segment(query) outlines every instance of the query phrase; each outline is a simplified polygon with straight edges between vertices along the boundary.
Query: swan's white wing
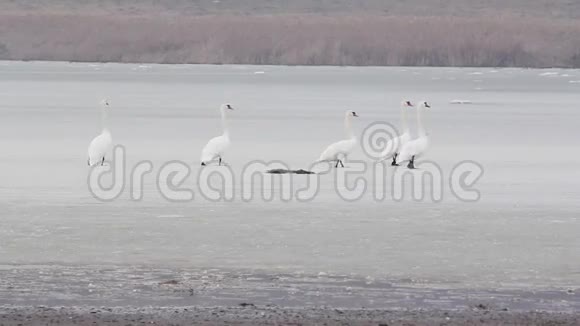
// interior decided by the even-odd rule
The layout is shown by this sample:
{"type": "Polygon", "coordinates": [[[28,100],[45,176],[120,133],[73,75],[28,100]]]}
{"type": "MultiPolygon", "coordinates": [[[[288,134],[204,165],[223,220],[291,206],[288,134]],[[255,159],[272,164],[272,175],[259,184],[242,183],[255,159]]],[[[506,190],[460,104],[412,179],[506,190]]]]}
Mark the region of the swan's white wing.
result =
{"type": "Polygon", "coordinates": [[[318,160],[320,162],[329,161],[333,161],[338,160],[339,156],[345,156],[349,154],[353,150],[356,143],[356,139],[349,139],[336,142],[330,145],[323,151],[318,160]]]}
{"type": "Polygon", "coordinates": [[[204,163],[210,162],[217,158],[218,156],[222,156],[228,148],[230,144],[229,138],[224,135],[215,137],[210,140],[202,150],[201,158],[201,162],[204,163]]]}
{"type": "Polygon", "coordinates": [[[428,137],[422,137],[416,140],[415,151],[415,156],[418,157],[424,154],[428,150],[430,142],[428,137]]]}
{"type": "Polygon", "coordinates": [[[403,147],[409,142],[410,137],[409,133],[405,133],[388,141],[384,149],[381,154],[381,161],[392,158],[395,153],[399,153],[401,152],[403,147]]]}
{"type": "Polygon", "coordinates": [[[402,162],[410,160],[412,156],[415,151],[415,141],[408,141],[402,148],[396,159],[396,163],[399,164],[402,162]]]}
{"type": "Polygon", "coordinates": [[[413,156],[417,157],[425,153],[429,145],[429,141],[428,137],[421,137],[414,140],[408,142],[403,146],[401,151],[397,157],[396,162],[399,163],[410,160],[413,156]]]}
{"type": "Polygon", "coordinates": [[[397,151],[401,151],[403,146],[405,146],[410,140],[410,135],[408,132],[403,134],[399,137],[399,146],[397,149],[397,151]]]}
{"type": "Polygon", "coordinates": [[[380,157],[381,157],[381,161],[384,160],[388,159],[392,157],[394,153],[396,153],[400,141],[400,137],[395,137],[397,138],[390,139],[387,143],[384,150],[381,152],[380,157]]]}
{"type": "Polygon", "coordinates": [[[110,148],[112,143],[112,138],[109,132],[103,132],[92,140],[89,146],[88,151],[89,165],[93,165],[101,162],[103,158],[106,154],[110,148]]]}

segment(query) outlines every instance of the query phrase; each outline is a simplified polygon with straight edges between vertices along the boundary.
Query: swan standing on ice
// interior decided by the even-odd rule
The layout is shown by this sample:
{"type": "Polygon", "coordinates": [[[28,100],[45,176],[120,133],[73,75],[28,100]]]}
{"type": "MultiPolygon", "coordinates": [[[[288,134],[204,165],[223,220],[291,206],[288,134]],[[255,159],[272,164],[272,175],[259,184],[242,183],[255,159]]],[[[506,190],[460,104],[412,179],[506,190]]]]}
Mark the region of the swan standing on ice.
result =
{"type": "Polygon", "coordinates": [[[201,159],[201,165],[204,166],[217,159],[218,161],[218,165],[221,165],[222,161],[222,157],[224,153],[230,146],[230,141],[227,120],[226,116],[228,110],[234,110],[230,104],[223,104],[220,108],[223,131],[222,135],[211,139],[202,150],[201,159]]]}
{"type": "Polygon", "coordinates": [[[414,105],[409,101],[405,100],[401,102],[401,118],[402,134],[388,141],[384,150],[381,154],[381,161],[387,160],[392,157],[392,161],[391,165],[396,167],[396,160],[398,155],[402,149],[405,144],[410,140],[410,133],[407,122],[406,111],[414,105]]]}
{"type": "Polygon", "coordinates": [[[347,139],[334,143],[327,147],[322,153],[320,157],[317,162],[336,162],[335,168],[338,168],[339,163],[344,168],[343,160],[345,160],[348,154],[353,150],[357,143],[355,135],[352,129],[352,117],[358,117],[356,112],[348,110],[345,114],[345,128],[347,139]]]}
{"type": "Polygon", "coordinates": [[[110,106],[108,98],[101,101],[102,129],[101,134],[94,138],[91,142],[88,148],[88,160],[87,162],[89,166],[92,166],[99,163],[102,165],[104,164],[105,156],[111,146],[112,142],[112,137],[107,125],[108,111],[110,106]]]}
{"type": "Polygon", "coordinates": [[[429,146],[429,138],[427,134],[424,129],[422,122],[421,114],[423,110],[432,107],[426,102],[424,101],[420,103],[417,109],[417,118],[418,134],[417,138],[413,140],[406,143],[397,157],[396,162],[396,166],[400,163],[405,161],[409,161],[407,167],[411,169],[415,169],[414,163],[415,159],[419,157],[425,153],[429,146]]]}

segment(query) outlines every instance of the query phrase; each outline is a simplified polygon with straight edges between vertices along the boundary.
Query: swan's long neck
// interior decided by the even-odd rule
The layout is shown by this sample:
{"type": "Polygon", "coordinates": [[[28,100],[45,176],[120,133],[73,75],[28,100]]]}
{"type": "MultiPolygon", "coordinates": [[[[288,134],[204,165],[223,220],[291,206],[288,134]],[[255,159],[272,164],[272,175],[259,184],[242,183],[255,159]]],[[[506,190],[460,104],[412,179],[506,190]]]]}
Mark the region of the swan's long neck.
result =
{"type": "Polygon", "coordinates": [[[417,109],[417,119],[418,133],[419,137],[427,136],[422,122],[422,112],[424,108],[423,105],[420,105],[417,109]]]}
{"type": "Polygon", "coordinates": [[[352,122],[351,115],[347,115],[346,114],[344,124],[345,122],[345,130],[347,138],[352,139],[356,138],[352,128],[352,122]]]}
{"type": "Polygon", "coordinates": [[[409,130],[407,122],[407,112],[406,114],[407,109],[406,106],[402,105],[401,108],[401,120],[402,132],[405,133],[409,133],[409,130]]]}
{"type": "Polygon", "coordinates": [[[101,111],[101,122],[102,132],[109,132],[108,127],[108,111],[106,108],[102,108],[101,111]]]}
{"type": "Polygon", "coordinates": [[[222,107],[221,110],[221,117],[223,133],[225,136],[229,137],[229,130],[228,123],[227,121],[225,108],[222,107]]]}

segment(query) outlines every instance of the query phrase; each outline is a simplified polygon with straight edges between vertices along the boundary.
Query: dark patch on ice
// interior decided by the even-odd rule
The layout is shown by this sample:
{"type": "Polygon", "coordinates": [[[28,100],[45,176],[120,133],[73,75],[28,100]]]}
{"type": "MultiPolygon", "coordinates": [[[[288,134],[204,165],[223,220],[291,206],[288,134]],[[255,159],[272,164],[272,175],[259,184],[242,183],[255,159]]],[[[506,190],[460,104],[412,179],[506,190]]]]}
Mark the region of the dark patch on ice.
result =
{"type": "Polygon", "coordinates": [[[305,170],[303,169],[296,170],[280,169],[273,169],[269,170],[265,173],[276,174],[315,174],[314,172],[305,170]]]}

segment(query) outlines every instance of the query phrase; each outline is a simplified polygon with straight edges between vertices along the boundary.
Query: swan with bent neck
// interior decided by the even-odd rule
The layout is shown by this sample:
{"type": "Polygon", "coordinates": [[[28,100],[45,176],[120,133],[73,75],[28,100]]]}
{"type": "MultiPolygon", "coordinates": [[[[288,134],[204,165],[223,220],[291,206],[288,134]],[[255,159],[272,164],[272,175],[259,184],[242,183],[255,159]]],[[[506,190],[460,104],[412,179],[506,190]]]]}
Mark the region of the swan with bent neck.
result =
{"type": "Polygon", "coordinates": [[[417,109],[417,123],[418,133],[417,138],[413,140],[406,143],[401,150],[396,160],[396,165],[398,165],[402,162],[409,161],[407,167],[410,169],[415,169],[414,163],[415,159],[423,155],[427,150],[430,144],[429,137],[424,128],[422,118],[422,112],[426,109],[432,108],[426,101],[422,101],[417,109]]]}
{"type": "Polygon", "coordinates": [[[229,104],[223,104],[220,108],[221,118],[223,131],[222,135],[210,139],[203,149],[201,155],[201,165],[205,166],[210,163],[217,160],[219,166],[223,161],[222,157],[227,150],[230,146],[229,127],[228,129],[227,115],[229,111],[235,109],[229,104]]]}
{"type": "Polygon", "coordinates": [[[406,111],[413,107],[413,104],[407,100],[403,100],[400,107],[402,132],[400,135],[389,140],[380,156],[381,157],[380,161],[383,161],[392,158],[391,166],[397,165],[396,161],[397,157],[405,144],[410,140],[410,131],[407,122],[406,111]]]}
{"type": "Polygon", "coordinates": [[[102,129],[101,133],[92,140],[88,148],[88,158],[87,163],[90,167],[99,163],[102,165],[104,164],[106,154],[109,150],[111,146],[112,142],[112,136],[107,126],[108,120],[108,111],[110,106],[110,102],[107,98],[101,101],[101,123],[102,129]]]}
{"type": "Polygon", "coordinates": [[[339,164],[344,167],[343,162],[352,151],[356,145],[357,140],[354,133],[352,129],[352,121],[353,117],[358,117],[357,113],[348,109],[345,113],[344,123],[347,139],[342,140],[334,143],[328,146],[322,153],[317,161],[317,162],[336,162],[335,168],[338,168],[339,164]]]}

